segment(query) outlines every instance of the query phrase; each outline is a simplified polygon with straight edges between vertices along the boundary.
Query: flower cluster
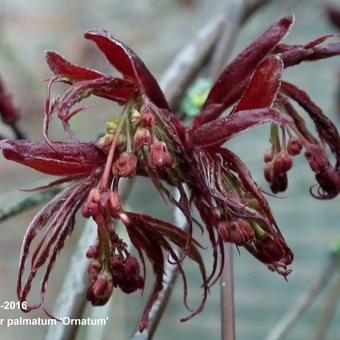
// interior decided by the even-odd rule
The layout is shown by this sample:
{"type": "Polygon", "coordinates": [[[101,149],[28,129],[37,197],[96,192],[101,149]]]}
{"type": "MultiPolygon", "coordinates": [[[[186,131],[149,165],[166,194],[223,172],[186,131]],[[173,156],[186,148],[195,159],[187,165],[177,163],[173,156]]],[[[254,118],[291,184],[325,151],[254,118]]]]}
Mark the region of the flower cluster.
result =
{"type": "Polygon", "coordinates": [[[293,24],[293,16],[288,16],[277,22],[242,52],[223,72],[211,89],[198,117],[186,128],[171,110],[158,84],[139,57],[135,53],[106,31],[96,30],[85,33],[85,38],[93,41],[122,76],[118,78],[72,64],[55,52],[47,52],[47,62],[54,74],[49,83],[43,129],[46,143],[6,140],[0,143],[5,158],[18,162],[42,172],[62,177],[44,188],[69,183],[67,188],[41,210],[28,227],[22,248],[17,291],[19,300],[26,301],[36,274],[47,263],[42,283],[40,304],[29,306],[28,310],[43,305],[48,278],[57,256],[75,226],[75,213],[82,207],[83,216],[95,220],[98,232],[96,243],[88,249],[90,285],[86,296],[93,305],[101,305],[107,302],[113,290],[118,288],[127,294],[143,289],[145,278],[145,258],[149,259],[155,274],[155,284],[140,323],[140,331],[147,326],[149,312],[163,286],[165,254],[176,264],[184,283],[184,301],[187,308],[187,281],[182,266],[183,259],[188,258],[197,263],[202,279],[203,298],[200,305],[184,320],[188,320],[203,309],[209,288],[220,277],[224,261],[223,242],[229,242],[246,249],[271,269],[287,277],[293,256],[279,229],[261,189],[253,180],[247,167],[237,155],[223,145],[234,136],[256,126],[271,122],[271,147],[265,156],[265,176],[274,194],[284,191],[288,184],[287,172],[293,167],[293,157],[304,152],[319,185],[316,196],[320,198],[333,198],[340,192],[340,138],[335,126],[304,91],[281,79],[284,69],[306,61],[318,60],[340,54],[340,44],[325,44],[332,36],[324,36],[305,45],[287,45],[281,43],[293,24]],[[119,190],[120,179],[144,176],[149,178],[164,198],[181,210],[187,221],[187,230],[150,216],[128,211],[124,207],[119,190]],[[106,133],[94,144],[76,141],[69,125],[70,119],[82,110],[73,106],[91,94],[118,102],[123,108],[121,115],[105,124],[106,133]],[[196,206],[211,243],[213,262],[211,272],[207,274],[199,251],[200,245],[192,236],[193,224],[201,224],[191,215],[196,206]],[[56,113],[72,141],[64,143],[50,141],[48,134],[51,118],[56,113]],[[33,253],[28,277],[22,286],[23,274],[33,239],[44,231],[41,241],[33,253]],[[128,252],[126,243],[117,235],[118,221],[125,227],[130,240],[137,252],[138,258],[128,252]],[[70,85],[69,90],[54,100],[50,101],[50,89],[54,82],[64,82],[70,85]],[[292,101],[304,109],[315,124],[317,136],[310,132],[292,101]],[[336,165],[332,164],[325,147],[334,155],[336,165]],[[169,190],[169,186],[178,189],[179,199],[169,190]],[[182,250],[178,255],[175,246],[182,250]]]}

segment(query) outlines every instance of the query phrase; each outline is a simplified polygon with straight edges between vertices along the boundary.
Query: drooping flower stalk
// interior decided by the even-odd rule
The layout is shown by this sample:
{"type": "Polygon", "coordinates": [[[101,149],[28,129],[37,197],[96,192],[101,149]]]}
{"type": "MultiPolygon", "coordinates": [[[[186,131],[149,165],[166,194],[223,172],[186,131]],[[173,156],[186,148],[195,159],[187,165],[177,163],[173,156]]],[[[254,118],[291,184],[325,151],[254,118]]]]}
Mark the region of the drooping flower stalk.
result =
{"type": "Polygon", "coordinates": [[[101,189],[103,190],[107,190],[108,188],[110,174],[117,143],[119,135],[120,135],[123,125],[128,117],[129,112],[131,108],[131,104],[128,103],[124,109],[122,113],[117,127],[112,140],[110,150],[109,152],[104,170],[103,177],[101,183],[101,189]]]}

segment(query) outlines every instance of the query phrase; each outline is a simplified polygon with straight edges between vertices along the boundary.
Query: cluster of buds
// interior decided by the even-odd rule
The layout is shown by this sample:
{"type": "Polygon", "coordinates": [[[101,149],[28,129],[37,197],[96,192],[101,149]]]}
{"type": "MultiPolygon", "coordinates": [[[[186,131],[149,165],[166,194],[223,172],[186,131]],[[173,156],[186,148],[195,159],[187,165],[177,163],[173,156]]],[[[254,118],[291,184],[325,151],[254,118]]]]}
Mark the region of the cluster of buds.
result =
{"type": "Polygon", "coordinates": [[[109,300],[111,296],[113,291],[113,287],[112,278],[107,267],[105,259],[103,256],[104,249],[101,246],[100,242],[95,245],[90,246],[86,253],[87,258],[89,258],[90,262],[88,266],[88,273],[91,279],[91,283],[87,291],[87,299],[95,306],[100,306],[105,304],[109,300]]]}
{"type": "Polygon", "coordinates": [[[129,294],[134,292],[138,289],[143,289],[144,285],[144,280],[140,273],[140,266],[135,256],[129,256],[125,259],[119,255],[112,255],[112,277],[113,283],[115,287],[119,286],[121,290],[125,293],[129,294]]]}
{"type": "Polygon", "coordinates": [[[115,231],[112,219],[120,219],[126,223],[129,223],[128,218],[122,209],[121,201],[117,192],[106,189],[103,190],[96,187],[91,189],[87,199],[83,206],[83,216],[87,218],[92,217],[98,226],[98,243],[89,248],[86,255],[90,260],[88,268],[88,272],[92,282],[88,290],[87,297],[90,302],[94,305],[102,305],[106,303],[112,294],[113,288],[119,285],[122,291],[131,293],[138,288],[142,288],[144,281],[139,274],[139,265],[135,258],[128,256],[125,262],[118,263],[118,258],[115,254],[116,248],[121,253],[129,254],[126,248],[126,244],[119,239],[115,231]],[[121,269],[118,268],[121,264],[121,269]]]}
{"type": "Polygon", "coordinates": [[[166,132],[161,129],[154,114],[148,109],[142,108],[140,113],[136,108],[133,108],[124,122],[121,131],[118,131],[117,140],[114,140],[121,119],[114,119],[106,124],[106,134],[98,140],[98,145],[104,152],[108,154],[113,142],[115,145],[115,152],[114,161],[112,165],[112,176],[118,178],[123,177],[130,178],[135,177],[138,167],[143,169],[147,168],[155,171],[159,169],[163,169],[170,168],[172,164],[172,156],[167,144],[163,139],[166,139],[166,132]]]}
{"type": "Polygon", "coordinates": [[[112,294],[113,290],[113,287],[112,282],[109,276],[102,274],[100,274],[94,279],[87,291],[87,300],[91,302],[93,306],[100,306],[105,305],[110,298],[112,294]]]}
{"type": "Polygon", "coordinates": [[[287,173],[293,167],[293,157],[298,156],[304,149],[304,154],[312,170],[319,185],[317,195],[311,193],[318,198],[331,198],[336,196],[340,190],[340,183],[339,170],[331,165],[330,161],[323,146],[305,130],[301,130],[306,134],[302,135],[300,131],[287,129],[284,133],[281,142],[277,133],[277,128],[272,130],[272,148],[265,154],[264,159],[266,164],[264,168],[264,175],[266,179],[270,184],[271,189],[273,193],[283,192],[287,189],[288,183],[287,173]],[[285,138],[285,132],[289,133],[289,139],[287,144],[285,138]],[[298,136],[294,136],[295,132],[298,136]]]}
{"type": "MultiPolygon", "coordinates": [[[[119,121],[118,119],[114,119],[111,121],[106,123],[106,134],[99,139],[97,143],[101,150],[106,154],[108,154],[113,141],[115,132],[119,121]]],[[[124,134],[120,134],[118,137],[117,141],[115,143],[117,151],[123,152],[126,148],[126,139],[124,134]]]]}
{"type": "Polygon", "coordinates": [[[265,158],[266,165],[264,169],[264,175],[266,179],[270,184],[272,192],[275,193],[281,192],[286,190],[288,185],[288,181],[287,172],[293,167],[293,162],[292,158],[289,154],[285,152],[281,152],[276,154],[273,152],[269,152],[271,153],[266,153],[265,158]]]}
{"type": "Polygon", "coordinates": [[[224,242],[232,243],[239,247],[244,246],[260,260],[268,265],[269,268],[279,272],[285,277],[291,272],[285,268],[293,261],[293,254],[282,239],[265,231],[254,221],[247,221],[244,219],[235,217],[230,221],[226,221],[225,219],[217,223],[218,234],[224,242]]]}
{"type": "Polygon", "coordinates": [[[159,124],[155,124],[157,123],[155,115],[148,109],[144,109],[141,113],[135,111],[132,118],[132,122],[134,127],[133,136],[133,140],[132,144],[135,151],[140,154],[144,153],[147,154],[147,166],[153,170],[166,168],[171,167],[172,161],[172,156],[165,142],[160,140],[157,134],[162,133],[159,129],[159,124]]]}
{"type": "Polygon", "coordinates": [[[117,218],[123,216],[122,209],[122,205],[121,200],[119,195],[116,191],[106,190],[101,190],[96,187],[91,189],[86,202],[84,203],[82,213],[85,218],[93,217],[97,221],[106,214],[113,218],[117,218]]]}
{"type": "Polygon", "coordinates": [[[108,258],[106,258],[105,244],[109,244],[105,240],[101,240],[97,244],[90,247],[85,255],[91,260],[88,267],[88,272],[91,280],[91,284],[87,292],[87,298],[92,304],[96,306],[105,304],[111,296],[114,288],[118,287],[125,293],[129,294],[134,292],[139,289],[143,289],[144,285],[144,280],[140,273],[140,266],[136,258],[128,253],[126,249],[126,245],[121,240],[117,240],[111,243],[110,247],[112,255],[108,258]],[[117,248],[119,251],[119,255],[115,254],[117,248]],[[126,254],[124,259],[124,254],[126,254]]]}
{"type": "Polygon", "coordinates": [[[297,155],[301,152],[302,148],[302,144],[298,138],[295,138],[290,135],[288,143],[286,143],[286,137],[285,132],[283,129],[282,142],[280,139],[278,126],[272,123],[271,136],[271,149],[266,152],[264,156],[265,167],[264,168],[264,174],[265,178],[270,184],[271,189],[273,193],[277,193],[282,192],[286,190],[288,186],[288,177],[287,175],[288,171],[292,169],[293,165],[293,159],[292,157],[297,155]]]}
{"type": "MultiPolygon", "coordinates": [[[[223,145],[238,134],[265,123],[272,123],[271,150],[265,157],[265,175],[274,193],[284,191],[287,186],[287,174],[293,164],[293,157],[304,151],[319,184],[318,198],[334,198],[340,193],[340,137],[336,127],[303,90],[282,80],[283,69],[305,62],[340,55],[340,44],[324,44],[331,36],[321,37],[305,45],[289,45],[280,43],[293,25],[294,17],[288,16],[278,21],[251,44],[224,70],[209,92],[201,110],[190,126],[186,127],[172,111],[157,82],[139,57],[120,41],[104,30],[94,30],[85,33],[85,37],[95,43],[122,76],[117,78],[86,68],[72,64],[55,52],[47,52],[47,61],[55,76],[50,79],[49,89],[57,80],[72,85],[64,94],[51,101],[50,90],[46,101],[43,132],[47,142],[13,141],[0,141],[0,147],[5,157],[44,173],[62,177],[43,188],[70,183],[60,195],[43,207],[28,228],[22,249],[17,286],[18,297],[21,302],[26,300],[37,272],[46,267],[41,289],[41,305],[43,305],[46,284],[57,257],[75,226],[77,212],[82,205],[84,217],[93,219],[97,225],[98,244],[88,249],[87,256],[90,260],[88,271],[92,281],[86,297],[95,305],[102,305],[109,299],[115,287],[129,294],[144,287],[145,270],[140,276],[140,266],[136,258],[130,255],[126,244],[116,232],[117,219],[121,221],[143,264],[145,256],[150,262],[155,275],[155,283],[139,326],[141,332],[147,326],[149,312],[163,288],[166,253],[177,265],[184,284],[184,303],[187,295],[186,276],[182,266],[184,256],[195,262],[201,275],[203,292],[200,304],[184,321],[203,311],[209,289],[223,273],[224,241],[242,246],[271,269],[286,277],[290,271],[287,266],[292,262],[293,256],[281,233],[262,190],[254,181],[249,170],[239,157],[223,145]],[[97,143],[53,142],[47,137],[52,114],[57,113],[66,131],[70,135],[69,119],[82,110],[72,108],[77,103],[91,94],[118,102],[124,107],[120,117],[107,123],[105,135],[97,143]],[[124,210],[118,191],[121,177],[145,176],[151,179],[158,191],[181,211],[186,218],[187,230],[151,216],[124,210]],[[193,225],[199,223],[192,215],[193,204],[199,212],[211,242],[213,262],[211,272],[207,273],[199,249],[200,244],[193,236],[193,225]],[[291,100],[302,107],[315,124],[317,136],[309,131],[303,119],[293,106],[291,100]],[[23,284],[24,271],[29,254],[33,254],[30,273],[23,284]],[[38,236],[43,238],[35,252],[30,251],[32,242],[38,236]],[[173,196],[167,185],[177,188],[180,198],[173,196]],[[182,256],[177,256],[174,246],[180,247],[182,256]],[[335,161],[334,166],[327,154],[330,150],[335,161]]],[[[38,307],[32,304],[26,311],[38,307]]]]}
{"type": "Polygon", "coordinates": [[[172,166],[172,156],[164,140],[169,140],[167,133],[157,121],[156,115],[144,107],[140,108],[138,103],[134,101],[125,106],[119,119],[114,119],[106,124],[106,134],[98,140],[97,146],[107,155],[105,168],[102,174],[99,187],[91,188],[82,210],[84,218],[92,217],[98,227],[98,244],[89,248],[87,255],[90,260],[88,272],[92,282],[88,292],[88,299],[94,305],[100,305],[109,299],[113,289],[119,287],[123,292],[128,294],[144,288],[144,279],[140,274],[140,266],[136,257],[130,255],[124,242],[120,240],[115,231],[115,224],[118,219],[129,229],[133,223],[128,217],[129,213],[124,212],[118,190],[118,185],[121,177],[130,178],[135,177],[139,169],[147,173],[152,172],[158,177],[158,170],[164,170],[172,166]]]}

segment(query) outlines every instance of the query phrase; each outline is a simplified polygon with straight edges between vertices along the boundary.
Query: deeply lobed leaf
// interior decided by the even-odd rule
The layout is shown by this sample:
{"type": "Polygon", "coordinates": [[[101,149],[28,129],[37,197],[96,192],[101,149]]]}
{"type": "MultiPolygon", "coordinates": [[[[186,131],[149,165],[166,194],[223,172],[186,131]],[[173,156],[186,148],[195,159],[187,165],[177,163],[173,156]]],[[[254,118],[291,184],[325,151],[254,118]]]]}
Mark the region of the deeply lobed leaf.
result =
{"type": "Polygon", "coordinates": [[[227,108],[239,99],[254,71],[264,58],[269,55],[279,43],[288,33],[294,21],[294,16],[292,15],[282,19],[272,26],[267,31],[244,50],[223,72],[211,90],[203,109],[201,116],[197,117],[194,122],[192,128],[194,130],[205,123],[215,119],[227,108]]]}
{"type": "Polygon", "coordinates": [[[210,146],[220,145],[227,141],[236,135],[249,129],[269,122],[274,122],[284,126],[290,123],[290,119],[274,109],[267,108],[239,111],[237,115],[230,115],[205,124],[192,133],[192,141],[194,145],[207,147],[210,146]]]}
{"type": "Polygon", "coordinates": [[[85,38],[94,41],[99,48],[104,54],[108,60],[117,70],[123,74],[125,78],[135,81],[140,91],[156,105],[161,109],[169,110],[168,104],[157,82],[140,58],[129,48],[120,41],[114,37],[107,31],[98,29],[96,30],[92,30],[85,33],[85,38]]]}
{"type": "Polygon", "coordinates": [[[88,174],[103,166],[105,161],[105,156],[102,151],[93,144],[89,143],[53,142],[53,149],[47,143],[26,141],[22,140],[4,140],[0,142],[0,147],[5,158],[32,168],[40,172],[52,175],[61,176],[84,175],[88,174]]]}
{"type": "Polygon", "coordinates": [[[280,81],[283,69],[283,62],[279,56],[271,56],[266,59],[259,65],[251,79],[247,88],[238,103],[233,110],[233,112],[272,107],[281,83],[280,81]]]}

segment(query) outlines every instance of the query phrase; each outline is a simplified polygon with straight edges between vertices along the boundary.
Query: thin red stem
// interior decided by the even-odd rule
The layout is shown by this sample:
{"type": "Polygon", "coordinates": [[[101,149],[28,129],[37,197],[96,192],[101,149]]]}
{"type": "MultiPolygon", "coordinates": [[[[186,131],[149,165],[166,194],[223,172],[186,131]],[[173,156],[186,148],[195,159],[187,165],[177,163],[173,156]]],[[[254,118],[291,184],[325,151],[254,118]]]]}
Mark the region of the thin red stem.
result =
{"type": "Polygon", "coordinates": [[[131,103],[128,103],[125,107],[121,115],[121,118],[118,125],[113,138],[108,156],[104,171],[102,178],[101,187],[101,189],[107,189],[110,176],[111,166],[112,168],[113,159],[116,147],[117,141],[122,129],[122,127],[127,116],[130,111],[131,105],[131,103]]]}

